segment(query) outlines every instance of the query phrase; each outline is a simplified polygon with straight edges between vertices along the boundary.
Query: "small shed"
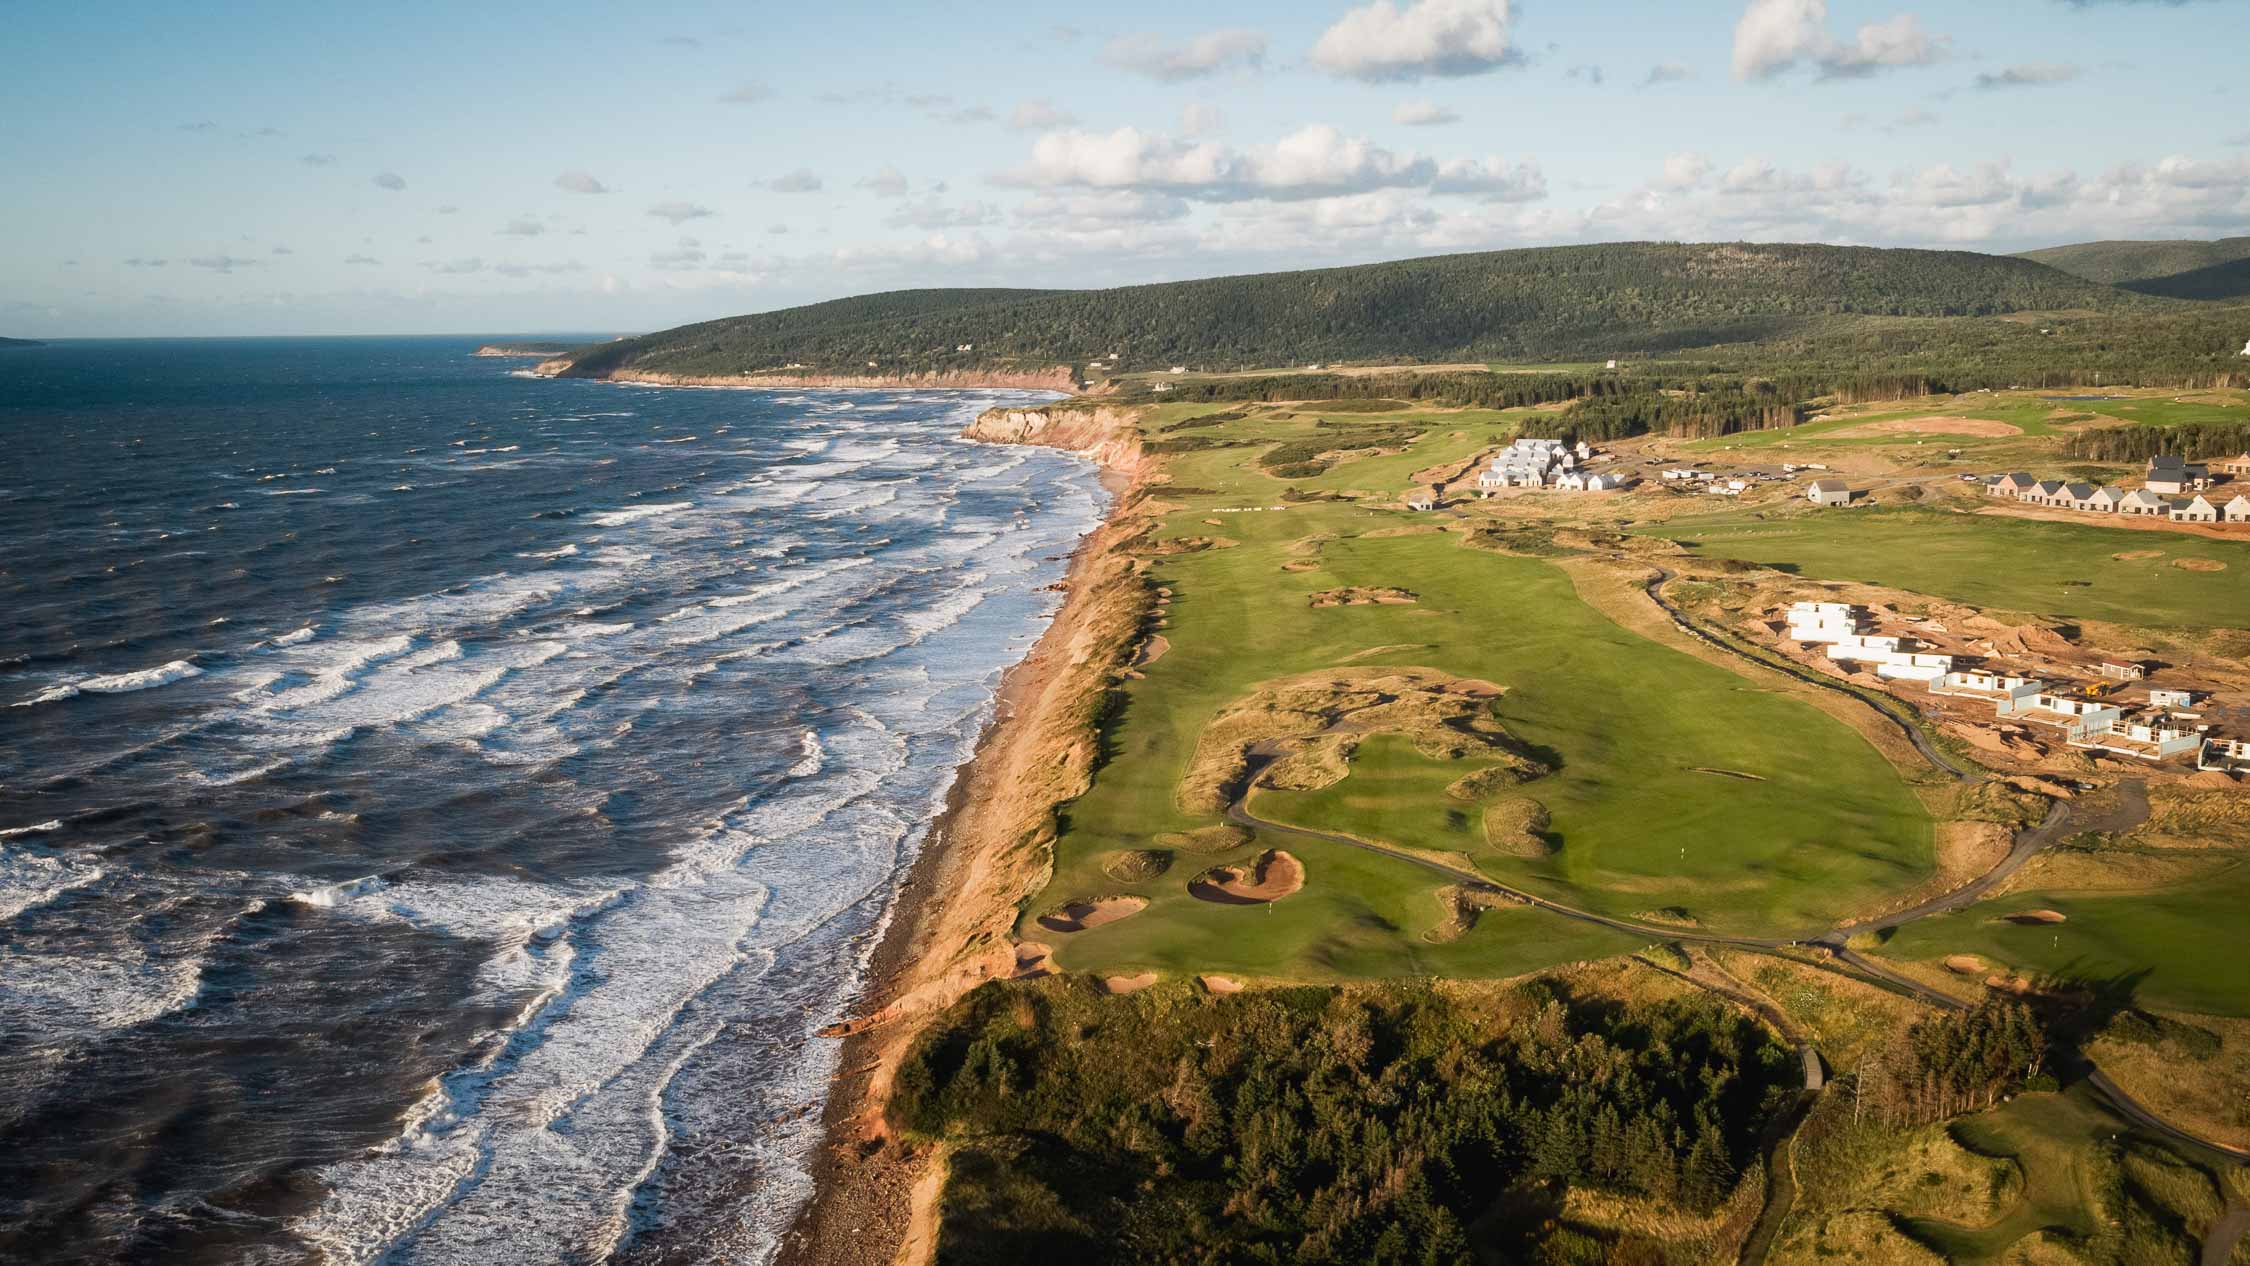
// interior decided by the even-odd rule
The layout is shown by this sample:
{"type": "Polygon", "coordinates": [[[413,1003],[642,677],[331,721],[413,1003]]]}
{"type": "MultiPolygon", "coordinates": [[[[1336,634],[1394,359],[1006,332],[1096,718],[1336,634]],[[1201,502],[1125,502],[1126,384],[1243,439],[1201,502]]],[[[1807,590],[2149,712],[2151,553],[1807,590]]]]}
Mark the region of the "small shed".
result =
{"type": "Polygon", "coordinates": [[[1437,494],[1431,486],[1418,486],[1406,495],[1403,502],[1409,510],[1425,511],[1434,509],[1437,503],[1437,494]]]}
{"type": "Polygon", "coordinates": [[[2103,677],[2118,680],[2140,680],[2147,676],[2147,665],[2139,661],[2115,660],[2105,660],[2098,666],[2103,677]]]}
{"type": "Polygon", "coordinates": [[[1849,505],[1854,495],[1846,483],[1837,479],[1817,479],[1807,486],[1806,497],[1815,504],[1823,506],[1849,505]]]}

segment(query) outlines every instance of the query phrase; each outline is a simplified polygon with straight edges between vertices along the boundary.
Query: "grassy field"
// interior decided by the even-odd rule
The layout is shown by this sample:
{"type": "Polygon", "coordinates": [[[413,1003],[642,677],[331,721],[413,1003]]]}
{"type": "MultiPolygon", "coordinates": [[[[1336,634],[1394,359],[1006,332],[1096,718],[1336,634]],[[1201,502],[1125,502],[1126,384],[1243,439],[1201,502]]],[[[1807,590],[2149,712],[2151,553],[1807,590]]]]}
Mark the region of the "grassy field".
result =
{"type": "Polygon", "coordinates": [[[1744,511],[1676,519],[1637,530],[1686,542],[1705,555],[1794,568],[1809,577],[1867,582],[1926,593],[1989,608],[2060,617],[2092,618],[2145,628],[2250,628],[2250,545],[2189,535],[1910,508],[1788,514],[1744,511]],[[2224,563],[2220,571],[2192,571],[2173,565],[2180,558],[2224,563]],[[2119,558],[2153,550],[2159,557],[2119,558]]]}
{"type": "MultiPolygon", "coordinates": [[[[1624,630],[1586,605],[1554,565],[1467,547],[1443,515],[1418,517],[1368,501],[1284,501],[1282,493],[1362,489],[1393,497],[1415,470],[1462,461],[1513,427],[1513,415],[1415,412],[1335,415],[1337,426],[1409,422],[1428,428],[1408,451],[1341,462],[1320,475],[1285,482],[1257,467],[1258,447],[1210,447],[1174,454],[1160,540],[1203,544],[1156,558],[1150,580],[1173,593],[1162,630],[1171,648],[1125,689],[1092,790],[1068,807],[1049,889],[1029,904],[1021,935],[1053,945],[1062,969],[1230,971],[1302,979],[1410,975],[1498,976],[1633,948],[1632,939],[1526,910],[1489,911],[1465,936],[1433,944],[1443,878],[1398,860],[1287,835],[1208,854],[1181,847],[1166,874],[1128,883],[1101,869],[1118,850],[1151,848],[1161,835],[1217,825],[1217,815],[1183,812],[1175,796],[1206,722],[1272,679],[1334,667],[1421,666],[1506,687],[1496,713],[1513,735],[1559,762],[1558,772],[1519,789],[1547,802],[1562,852],[1542,862],[1479,854],[1489,871],[1569,901],[1624,914],[1679,905],[1713,926],[1812,928],[1882,892],[1913,887],[1930,870],[1931,822],[1897,772],[1850,728],[1798,700],[1762,692],[1737,675],[1624,630]],[[1270,906],[1221,906],[1189,897],[1185,881],[1208,866],[1245,860],[1264,847],[1284,847],[1306,863],[1305,889],[1270,906]],[[1143,912],[1081,933],[1052,934],[1034,920],[1067,899],[1131,893],[1150,900],[1143,912]],[[1343,586],[1397,586],[1418,595],[1412,604],[1312,608],[1310,595],[1343,586]],[[1740,771],[1763,781],[1697,771],[1699,766],[1740,771]]],[[[1454,813],[1475,824],[1481,809],[1444,793],[1474,762],[1439,762],[1376,740],[1324,803],[1261,792],[1257,811],[1398,844],[1465,852],[1454,813]]],[[[1167,433],[1162,427],[1212,410],[1171,405],[1144,424],[1151,434],[1281,442],[1321,434],[1317,409],[1167,433]]]]}
{"type": "Polygon", "coordinates": [[[1686,447],[1699,452],[1807,447],[1838,449],[1930,445],[1985,450],[2007,447],[2036,451],[2022,442],[2046,440],[2050,466],[2055,443],[2087,424],[2123,424],[2164,427],[2188,423],[2250,420],[2250,393],[2235,391],[2197,392],[2175,397],[2152,395],[2110,398],[2074,398],[2102,394],[2091,391],[1939,397],[1915,403],[1853,408],[1796,427],[1740,433],[1696,441],[1686,447]],[[1930,430],[1853,434],[1859,427],[1913,419],[1931,420],[1930,430]],[[1977,434],[1995,421],[2014,429],[2010,434],[1977,434]],[[1969,425],[1948,431],[1941,421],[1955,418],[1969,425]]]}
{"type": "Polygon", "coordinates": [[[2140,1004],[2227,1016],[2250,1016],[2250,957],[2240,952],[2245,909],[2250,909],[2250,863],[2239,863],[2190,885],[2146,891],[2103,893],[2026,891],[1985,902],[1968,911],[1919,921],[1901,928],[1880,949],[1885,955],[1932,962],[1957,953],[1977,953],[2022,973],[2121,983],[2140,1004]],[[2009,923],[2006,916],[2045,908],[2065,914],[2065,923],[2038,925],[2009,923]]]}

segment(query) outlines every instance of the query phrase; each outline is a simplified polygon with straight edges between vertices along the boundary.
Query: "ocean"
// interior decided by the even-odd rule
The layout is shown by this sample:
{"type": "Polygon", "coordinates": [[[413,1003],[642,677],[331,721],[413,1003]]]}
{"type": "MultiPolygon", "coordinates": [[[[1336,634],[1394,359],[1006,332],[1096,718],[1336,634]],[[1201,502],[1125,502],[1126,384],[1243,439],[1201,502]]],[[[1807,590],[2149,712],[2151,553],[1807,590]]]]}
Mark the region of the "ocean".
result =
{"type": "Polygon", "coordinates": [[[1095,468],[1071,455],[959,441],[976,412],[1026,393],[694,390],[532,379],[521,361],[473,358],[470,339],[90,341],[0,352],[0,1100],[0,1261],[513,1263],[765,1260],[801,1200],[837,1044],[813,1033],[847,1013],[905,871],[990,713],[998,680],[1053,616],[1068,554],[1108,505],[1095,468]]]}

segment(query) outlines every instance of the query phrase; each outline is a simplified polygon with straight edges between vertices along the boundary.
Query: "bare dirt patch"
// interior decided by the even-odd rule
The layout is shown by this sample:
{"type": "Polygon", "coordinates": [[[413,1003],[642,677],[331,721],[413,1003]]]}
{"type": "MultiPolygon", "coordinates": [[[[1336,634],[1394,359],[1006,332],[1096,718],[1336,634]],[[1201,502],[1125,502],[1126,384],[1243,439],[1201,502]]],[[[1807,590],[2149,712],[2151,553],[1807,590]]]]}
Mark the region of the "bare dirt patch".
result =
{"type": "Polygon", "coordinates": [[[2173,560],[2171,565],[2179,569],[2196,572],[2217,572],[2226,570],[2228,564],[2219,560],[2200,558],[2178,558],[2173,560]]]}
{"type": "Polygon", "coordinates": [[[1241,981],[1223,975],[1207,974],[1198,977],[1199,982],[1208,993],[1215,995],[1227,995],[1241,992],[1244,987],[1241,981]]]}
{"type": "Polygon", "coordinates": [[[1052,949],[1043,943],[1031,942],[1021,942],[1016,945],[1012,977],[1020,979],[1050,975],[1049,959],[1052,949]]]}
{"type": "Polygon", "coordinates": [[[1158,982],[1158,974],[1153,971],[1144,971],[1139,973],[1107,976],[1098,979],[1102,992],[1112,995],[1126,995],[1146,988],[1158,982]]]}
{"type": "Polygon", "coordinates": [[[1139,896],[1118,896],[1096,899],[1075,900],[1037,918],[1039,925],[1053,932],[1068,934],[1086,931],[1126,918],[1141,911],[1148,905],[1147,899],[1139,896]]]}
{"type": "Polygon", "coordinates": [[[1245,866],[1221,866],[1205,872],[1190,882],[1188,888],[1191,895],[1208,902],[1239,905],[1266,904],[1293,894],[1303,888],[1305,868],[1291,853],[1278,850],[1267,850],[1245,866]]]}
{"type": "Polygon", "coordinates": [[[1976,955],[1958,954],[1949,956],[1943,961],[1946,969],[1960,975],[1977,976],[1985,973],[1988,969],[1983,960],[1976,955]]]}
{"type": "Polygon", "coordinates": [[[2021,429],[2009,423],[1993,420],[1929,415],[1919,417],[1866,423],[1834,432],[1832,437],[1839,438],[1883,434],[1939,434],[1987,437],[2008,437],[2022,434],[2021,429]]]}
{"type": "Polygon", "coordinates": [[[1313,608],[1365,605],[1405,605],[1417,602],[1417,595],[1407,590],[1389,587],[1344,587],[1317,592],[1309,596],[1308,603],[1313,608]]]}

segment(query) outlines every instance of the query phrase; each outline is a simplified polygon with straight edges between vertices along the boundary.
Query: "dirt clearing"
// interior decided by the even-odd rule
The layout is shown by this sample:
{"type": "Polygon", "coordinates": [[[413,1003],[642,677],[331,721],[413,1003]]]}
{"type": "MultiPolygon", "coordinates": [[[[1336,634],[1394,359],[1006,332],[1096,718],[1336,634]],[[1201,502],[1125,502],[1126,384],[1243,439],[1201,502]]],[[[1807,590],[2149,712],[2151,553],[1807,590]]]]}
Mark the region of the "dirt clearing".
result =
{"type": "Polygon", "coordinates": [[[1931,415],[1920,417],[1866,423],[1834,432],[1836,438],[1883,434],[1938,434],[1986,437],[2008,437],[2022,434],[2019,428],[2009,423],[1993,420],[1931,415]]]}

